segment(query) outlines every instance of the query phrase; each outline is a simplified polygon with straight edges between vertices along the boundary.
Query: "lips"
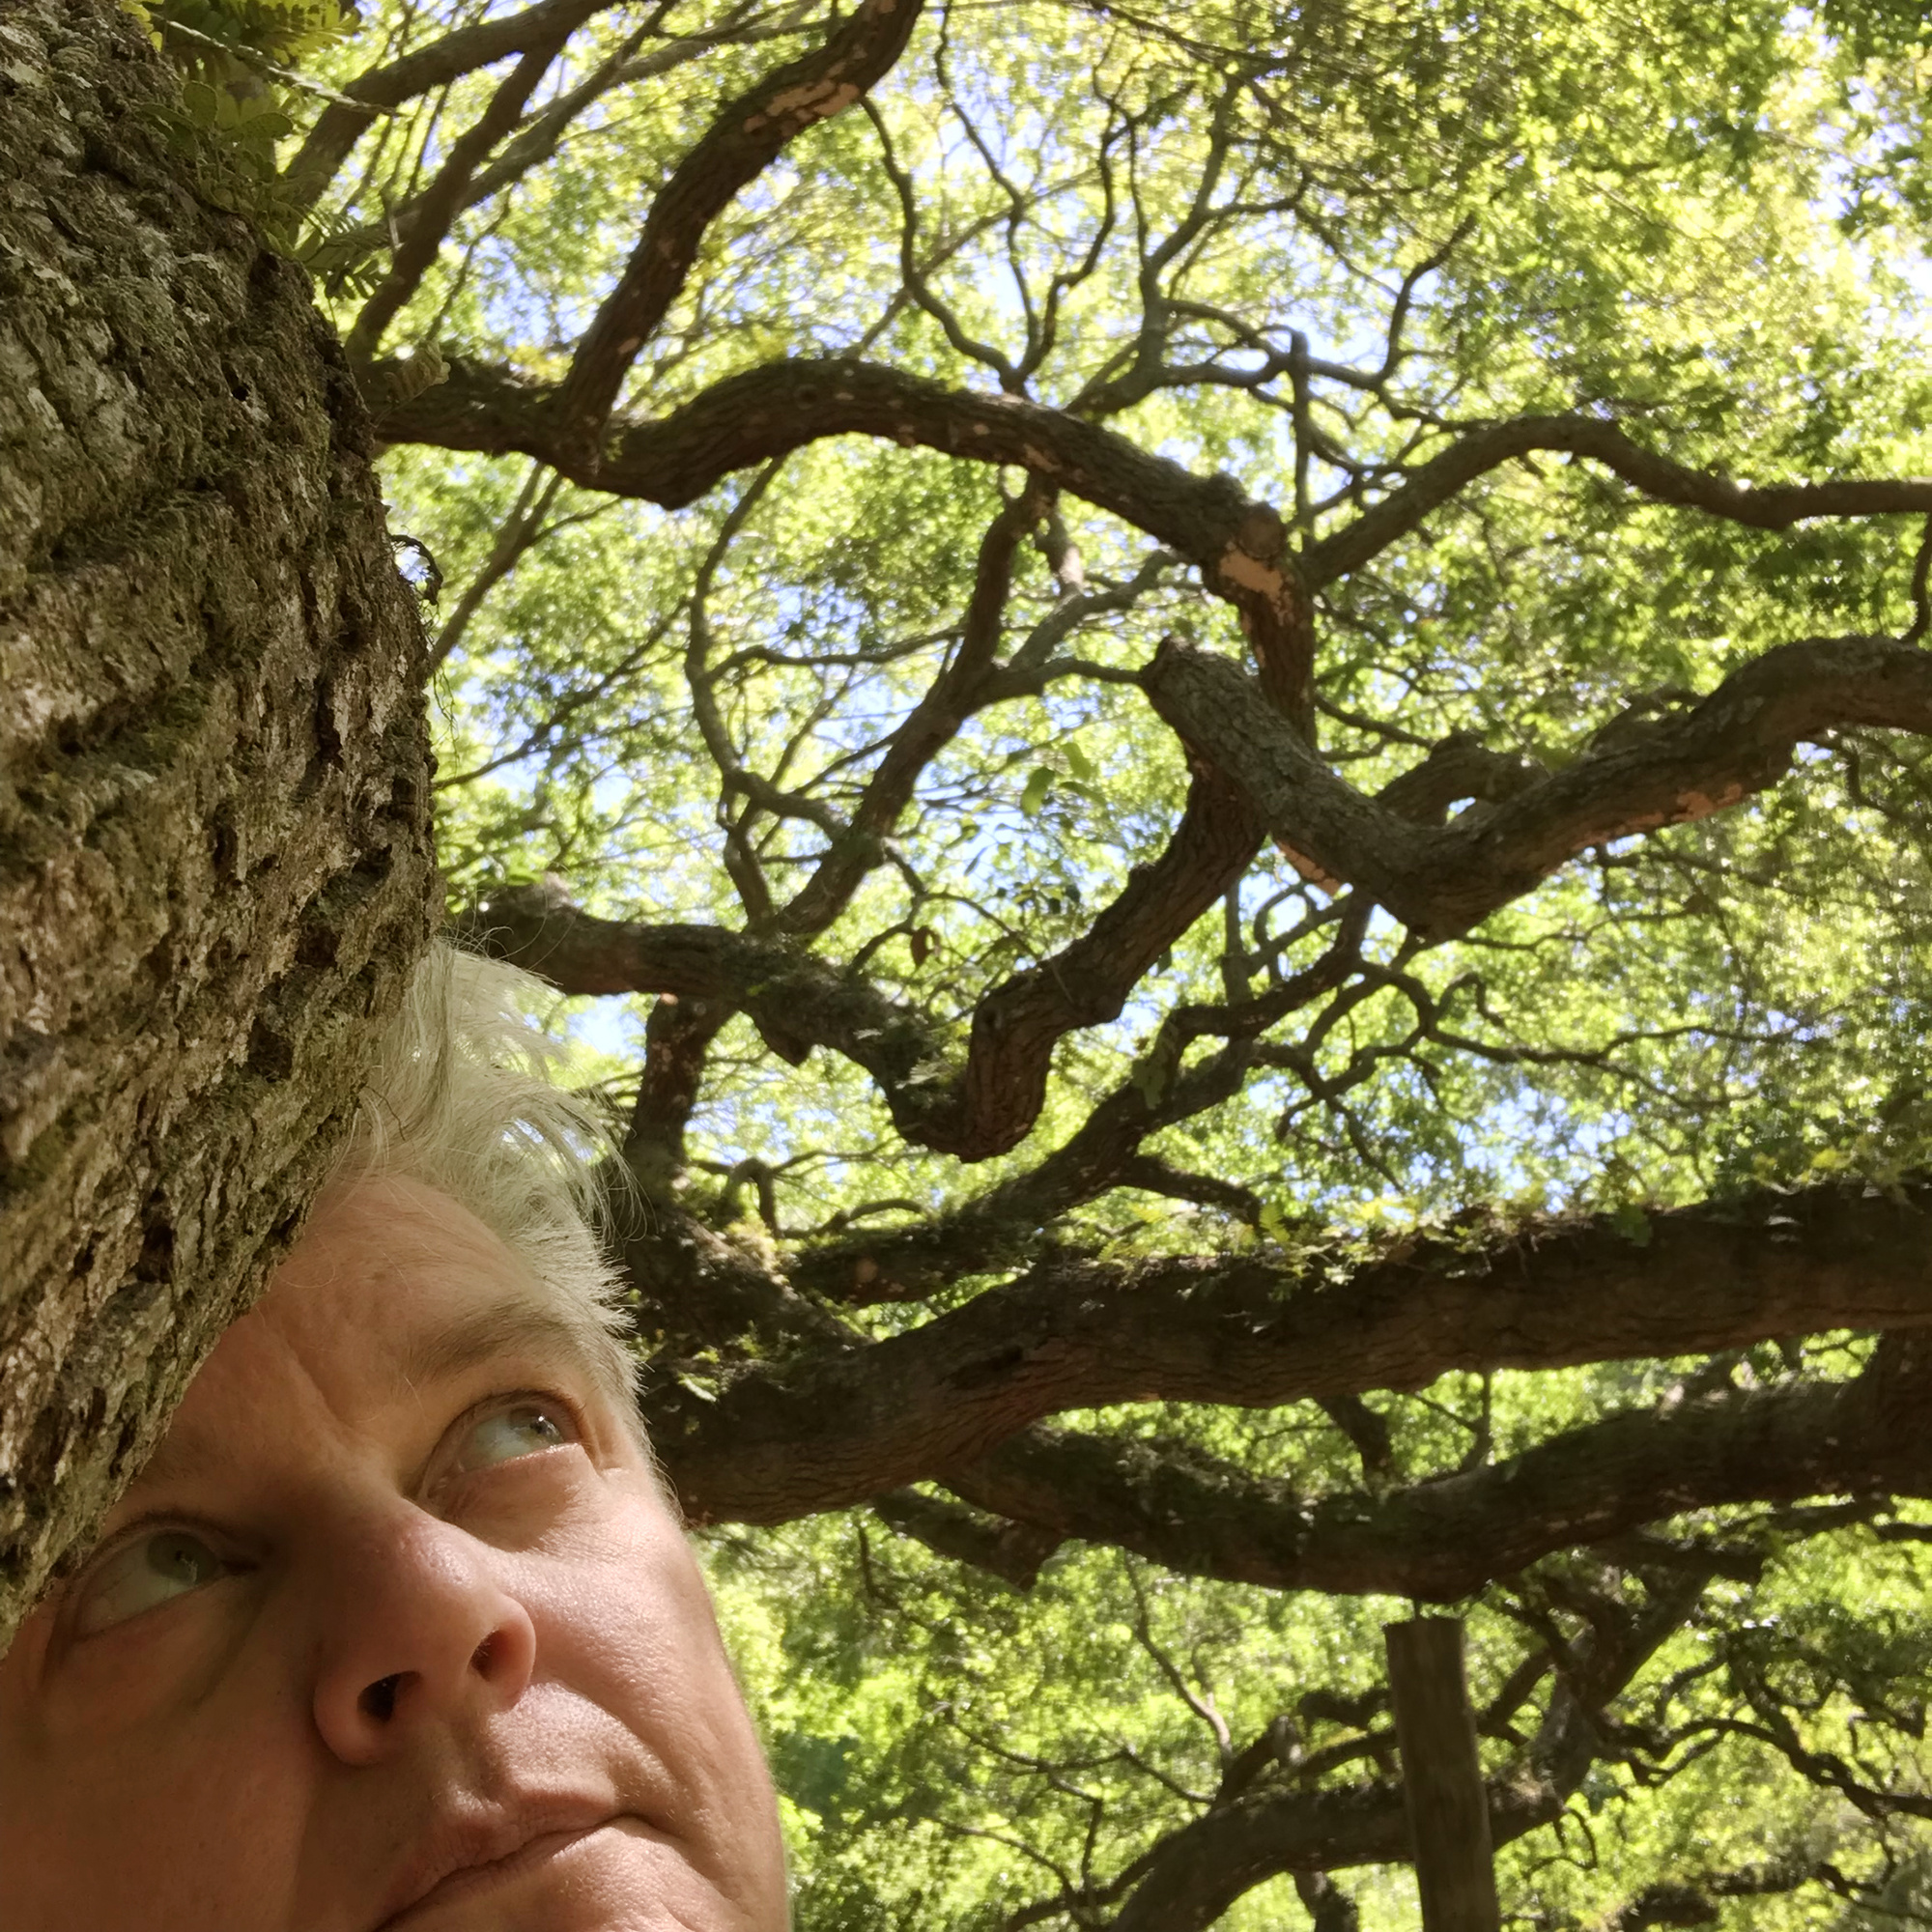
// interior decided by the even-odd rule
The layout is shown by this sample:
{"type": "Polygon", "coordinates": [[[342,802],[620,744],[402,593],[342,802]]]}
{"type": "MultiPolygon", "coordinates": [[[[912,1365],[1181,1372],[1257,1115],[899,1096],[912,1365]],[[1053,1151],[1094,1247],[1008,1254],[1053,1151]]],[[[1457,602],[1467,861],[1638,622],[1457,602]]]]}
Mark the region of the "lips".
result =
{"type": "Polygon", "coordinates": [[[387,1894],[384,1913],[373,1932],[403,1932],[451,1901],[486,1890],[544,1864],[616,1818],[606,1804],[559,1796],[539,1798],[440,1823],[387,1894]]]}

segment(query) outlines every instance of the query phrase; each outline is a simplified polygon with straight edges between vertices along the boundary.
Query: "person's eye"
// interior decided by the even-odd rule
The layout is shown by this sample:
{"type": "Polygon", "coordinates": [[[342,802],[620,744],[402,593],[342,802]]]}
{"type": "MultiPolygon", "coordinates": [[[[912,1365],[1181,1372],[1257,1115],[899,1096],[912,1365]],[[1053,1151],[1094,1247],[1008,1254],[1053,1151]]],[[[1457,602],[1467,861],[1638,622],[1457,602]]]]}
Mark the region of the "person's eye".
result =
{"type": "Polygon", "coordinates": [[[579,1437],[573,1417],[561,1403],[526,1397],[491,1411],[469,1424],[459,1441],[452,1474],[462,1475],[576,1442],[579,1437]]]}
{"type": "Polygon", "coordinates": [[[128,1540],[103,1559],[81,1581],[72,1623],[76,1635],[95,1634],[237,1573],[239,1567],[221,1554],[202,1536],[186,1528],[169,1527],[146,1531],[128,1540]]]}

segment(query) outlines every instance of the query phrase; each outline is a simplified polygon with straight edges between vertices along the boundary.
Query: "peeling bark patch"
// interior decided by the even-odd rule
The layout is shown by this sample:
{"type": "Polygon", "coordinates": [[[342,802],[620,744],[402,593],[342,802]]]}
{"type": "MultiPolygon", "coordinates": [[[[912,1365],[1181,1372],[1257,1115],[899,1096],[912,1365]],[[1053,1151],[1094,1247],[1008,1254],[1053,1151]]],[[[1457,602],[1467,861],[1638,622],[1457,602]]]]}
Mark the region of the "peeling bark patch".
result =
{"type": "Polygon", "coordinates": [[[1729,808],[1742,801],[1747,794],[1747,787],[1740,781],[1733,781],[1713,794],[1693,789],[1685,792],[1679,797],[1680,819],[1687,822],[1697,820],[1729,808]]]}
{"type": "Polygon", "coordinates": [[[752,116],[745,125],[747,133],[756,133],[769,126],[781,125],[803,128],[816,121],[834,117],[856,102],[865,90],[854,82],[827,80],[804,84],[777,95],[764,112],[752,116]]]}
{"type": "Polygon", "coordinates": [[[1316,861],[1298,850],[1285,840],[1276,838],[1277,847],[1301,877],[1321,890],[1332,895],[1345,889],[1345,882],[1337,878],[1316,861]]]}
{"type": "Polygon", "coordinates": [[[1223,580],[1243,589],[1259,593],[1276,602],[1286,601],[1287,582],[1279,570],[1252,555],[1236,541],[1229,541],[1217,563],[1217,572],[1223,580]]]}

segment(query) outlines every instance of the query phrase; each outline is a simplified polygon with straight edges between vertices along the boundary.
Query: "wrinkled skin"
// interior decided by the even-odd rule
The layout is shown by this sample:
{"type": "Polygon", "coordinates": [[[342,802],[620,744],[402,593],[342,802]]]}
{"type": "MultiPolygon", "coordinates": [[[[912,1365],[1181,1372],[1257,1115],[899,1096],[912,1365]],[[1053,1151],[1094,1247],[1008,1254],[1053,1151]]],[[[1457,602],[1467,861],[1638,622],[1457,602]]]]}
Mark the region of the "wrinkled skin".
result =
{"type": "Polygon", "coordinates": [[[258,1308],[232,1326],[193,1384],[160,1449],[110,1518],[96,1552],[30,1620],[0,1665],[0,1922],[14,1932],[780,1932],[787,1920],[775,1799],[692,1555],[613,1396],[520,1262],[457,1203],[416,1182],[378,1179],[333,1191],[258,1308]]]}

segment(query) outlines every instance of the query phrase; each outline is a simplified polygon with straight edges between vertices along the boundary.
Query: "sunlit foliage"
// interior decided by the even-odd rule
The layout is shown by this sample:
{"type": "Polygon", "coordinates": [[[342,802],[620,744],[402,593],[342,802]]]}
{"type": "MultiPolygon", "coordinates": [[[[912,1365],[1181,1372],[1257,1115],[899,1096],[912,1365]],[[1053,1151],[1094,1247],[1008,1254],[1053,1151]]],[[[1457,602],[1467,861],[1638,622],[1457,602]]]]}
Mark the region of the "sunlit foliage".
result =
{"type": "MultiPolygon", "coordinates": [[[[1054,410],[1273,507],[1304,560],[1482,425],[1546,415],[1616,426],[1639,450],[1755,488],[1930,474],[1923,10],[1523,0],[1200,0],[1161,7],[941,4],[856,105],[799,133],[711,218],[662,323],[629,360],[613,423],[657,421],[781,358],[831,357],[1054,410]]],[[[582,7],[542,61],[524,43],[365,113],[315,191],[322,286],[385,433],[392,526],[433,562],[440,838],[453,918],[539,893],[615,922],[783,934],[914,1012],[955,1062],[987,991],[1074,947],[1173,837],[1190,760],[1135,681],[1164,638],[1241,656],[1242,619],[1204,564],[1025,462],[985,463],[924,433],[813,436],[668,508],[551,448],[538,408],[496,447],[440,399],[551,394],[663,196],[724,104],[828,36],[820,8],[662,3],[582,7]],[[989,651],[1004,679],[949,719],[845,896],[809,911],[900,732],[971,649],[1002,517],[1015,532],[989,651]]],[[[840,1314],[856,1340],[905,1331],[1046,1257],[1256,1256],[1332,1281],[1433,1230],[1482,1250],[1599,1213],[1639,1253],[1661,1209],[1853,1179],[1883,1195],[1927,1163],[1931,779],[1922,737],[1849,723],[1802,734],[1784,774],[1659,828],[1613,827],[1459,937],[1430,937],[1267,841],[1211,911],[1164,946],[1113,1019],[1066,1032],[1025,1137],[975,1164],[906,1137],[866,1067],[821,1045],[807,1058],[739,1005],[698,1050],[702,1077],[648,1159],[638,1097],[651,988],[556,1007],[649,1191],[774,1280],[933,1222],[1022,1201],[962,1265],[840,1314]],[[1128,1154],[1080,1187],[1024,1194],[1053,1151],[1138,1094],[1146,1121],[1128,1154]],[[1236,1047],[1211,1025],[1178,1046],[1177,1013],[1241,1009],[1308,975],[1353,932],[1350,970],[1236,1047]]],[[[784,1791],[803,1929],[1113,1925],[1162,1851],[1247,1779],[1311,1794],[1395,1776],[1378,1635],[1402,1598],[1267,1589],[1049,1535],[1028,1588],[935,1553],[885,1508],[704,1533],[724,1613],[784,1791]]],[[[1505,1779],[1557,1727],[1560,1682],[1587,1705],[1590,1741],[1559,1811],[1499,1855],[1504,1910],[1520,1926],[1873,1925],[1929,1921],[1924,1528],[1903,1500],[1825,1487],[1820,1500],[1694,1505],[1492,1577],[1464,1601],[1487,1768],[1505,1779]]],[[[1543,445],[1477,472],[1314,594],[1313,724],[1324,760],[1365,795],[1463,740],[1552,772],[1661,727],[1779,644],[1926,629],[1920,515],[1832,514],[1767,528],[1543,445]]],[[[1428,1490],[1615,1416],[1838,1384],[1869,1364],[1869,1337],[1755,1337],[1717,1356],[1444,1376],[1424,1388],[1265,1408],[1133,1404],[1060,1420],[1331,1498],[1428,1490]]],[[[1389,1856],[1321,1880],[1319,1861],[1259,1880],[1216,1923],[1412,1926],[1413,1878],[1389,1856]]],[[[367,76],[510,7],[372,0],[350,37],[303,43],[310,124],[367,76]]],[[[656,1365],[706,1396],[778,1345],[669,1337],[656,1365]]]]}

